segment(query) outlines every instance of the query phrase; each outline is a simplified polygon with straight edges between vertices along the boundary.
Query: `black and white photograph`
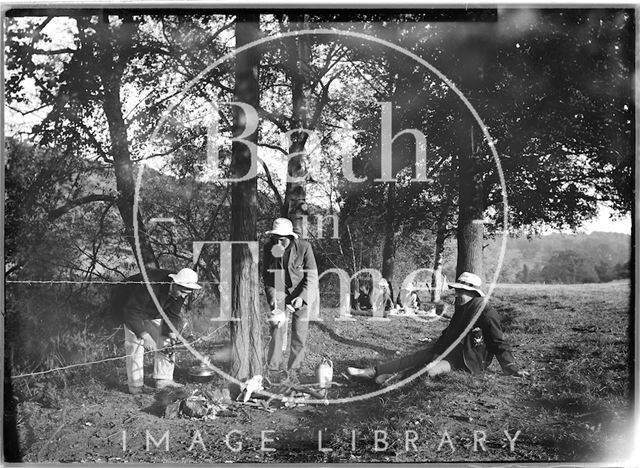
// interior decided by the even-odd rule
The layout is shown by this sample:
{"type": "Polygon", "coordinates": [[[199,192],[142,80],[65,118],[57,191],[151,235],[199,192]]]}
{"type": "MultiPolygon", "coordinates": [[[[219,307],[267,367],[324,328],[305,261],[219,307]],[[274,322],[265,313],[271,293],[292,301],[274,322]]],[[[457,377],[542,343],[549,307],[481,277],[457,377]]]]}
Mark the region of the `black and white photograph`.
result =
{"type": "Polygon", "coordinates": [[[2,5],[4,54],[3,157],[4,281],[2,295],[3,464],[78,464],[443,463],[632,466],[637,455],[637,332],[635,268],[637,8],[632,5],[441,4],[231,3],[16,3],[2,5]]]}

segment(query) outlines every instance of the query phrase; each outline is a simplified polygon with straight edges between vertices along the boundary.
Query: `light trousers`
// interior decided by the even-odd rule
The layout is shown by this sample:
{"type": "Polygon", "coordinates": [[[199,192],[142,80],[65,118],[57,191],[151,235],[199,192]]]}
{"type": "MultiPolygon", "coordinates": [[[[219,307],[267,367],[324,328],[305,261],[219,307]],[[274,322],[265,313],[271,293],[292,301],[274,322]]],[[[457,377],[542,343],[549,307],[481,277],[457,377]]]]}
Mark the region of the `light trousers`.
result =
{"type": "MultiPolygon", "coordinates": [[[[299,369],[304,359],[305,353],[305,346],[308,334],[309,326],[309,315],[308,308],[306,305],[291,314],[291,342],[287,370],[294,370],[299,369]]],[[[270,331],[271,340],[268,347],[267,361],[269,370],[277,370],[281,369],[283,361],[283,354],[284,328],[289,326],[288,320],[279,328],[271,326],[270,331]]]]}
{"type": "MultiPolygon", "coordinates": [[[[403,357],[374,366],[377,375],[391,374],[412,369],[417,370],[427,365],[436,357],[432,349],[432,345],[429,346],[403,357]]],[[[451,372],[452,368],[451,364],[447,359],[443,359],[426,371],[429,377],[451,372]]]]}
{"type": "MultiPolygon", "coordinates": [[[[127,378],[129,387],[139,387],[143,386],[144,378],[144,340],[140,338],[124,324],[126,363],[127,378]]],[[[164,379],[172,380],[173,376],[175,364],[170,357],[161,352],[154,352],[154,364],[153,379],[164,379]]],[[[164,339],[161,334],[162,328],[162,319],[144,320],[145,331],[153,338],[158,348],[162,348],[164,339]]]]}

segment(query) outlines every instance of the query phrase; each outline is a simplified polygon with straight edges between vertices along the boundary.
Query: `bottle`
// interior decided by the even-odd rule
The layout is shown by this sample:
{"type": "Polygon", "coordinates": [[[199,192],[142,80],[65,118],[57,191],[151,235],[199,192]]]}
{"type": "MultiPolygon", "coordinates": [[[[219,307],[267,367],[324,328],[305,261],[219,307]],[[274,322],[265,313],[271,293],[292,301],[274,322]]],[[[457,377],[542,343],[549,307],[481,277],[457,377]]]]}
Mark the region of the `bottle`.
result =
{"type": "Polygon", "coordinates": [[[332,382],[333,374],[333,363],[329,358],[325,356],[316,368],[316,377],[320,388],[326,389],[330,387],[332,382]]]}

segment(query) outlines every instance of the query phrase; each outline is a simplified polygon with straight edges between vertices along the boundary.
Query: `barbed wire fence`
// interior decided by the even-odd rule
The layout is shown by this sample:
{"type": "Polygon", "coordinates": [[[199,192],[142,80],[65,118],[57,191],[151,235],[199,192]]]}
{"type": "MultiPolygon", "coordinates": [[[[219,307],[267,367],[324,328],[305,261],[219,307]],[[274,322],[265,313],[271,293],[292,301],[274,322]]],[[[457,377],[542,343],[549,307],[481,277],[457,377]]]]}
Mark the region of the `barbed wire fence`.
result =
{"type": "MultiPolygon", "coordinates": [[[[171,284],[173,281],[119,281],[97,280],[31,280],[5,280],[5,285],[62,285],[66,284],[77,285],[109,285],[113,286],[137,284],[147,284],[151,285],[160,284],[171,284]]],[[[131,354],[125,354],[79,363],[75,363],[51,368],[40,371],[29,372],[10,376],[12,380],[20,379],[30,377],[35,377],[53,373],[60,373],[72,369],[86,367],[108,362],[121,360],[131,356],[131,354]]],[[[214,336],[216,333],[226,326],[226,323],[203,336],[189,342],[188,345],[193,345],[207,340],[214,336]]],[[[149,351],[145,350],[143,355],[147,355],[171,349],[177,349],[186,347],[185,343],[175,344],[176,345],[162,347],[149,351]]],[[[219,281],[199,281],[199,284],[219,284],[219,281]]],[[[6,310],[3,310],[3,314],[6,315],[6,310]]]]}
{"type": "MultiPolygon", "coordinates": [[[[132,354],[126,354],[128,355],[116,356],[107,358],[83,363],[79,363],[40,371],[12,376],[10,377],[13,379],[36,376],[56,372],[64,371],[69,369],[92,365],[107,362],[124,359],[134,355],[132,354]]],[[[168,346],[149,351],[145,350],[144,353],[146,355],[167,350],[186,347],[185,343],[176,345],[168,346]]],[[[196,344],[209,338],[227,325],[219,327],[204,337],[201,337],[187,343],[190,345],[196,344]]]]}

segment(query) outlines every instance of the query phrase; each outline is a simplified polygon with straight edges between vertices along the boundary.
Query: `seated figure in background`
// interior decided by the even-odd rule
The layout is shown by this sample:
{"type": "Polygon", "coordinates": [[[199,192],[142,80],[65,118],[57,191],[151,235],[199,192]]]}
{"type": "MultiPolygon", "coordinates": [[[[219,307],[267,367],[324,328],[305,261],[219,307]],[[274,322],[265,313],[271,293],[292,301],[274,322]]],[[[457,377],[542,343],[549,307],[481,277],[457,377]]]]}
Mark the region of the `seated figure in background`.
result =
{"type": "Polygon", "coordinates": [[[393,297],[390,284],[384,277],[379,282],[380,297],[379,298],[380,308],[385,311],[389,311],[389,310],[393,309],[394,305],[393,301],[393,297]]]}
{"type": "Polygon", "coordinates": [[[414,312],[418,310],[421,306],[421,302],[415,289],[415,287],[412,282],[410,282],[403,286],[398,295],[396,302],[396,308],[403,310],[406,312],[414,312]]]}
{"type": "Polygon", "coordinates": [[[356,282],[354,287],[355,292],[352,292],[351,300],[351,305],[352,309],[359,310],[371,310],[373,307],[372,297],[371,297],[373,288],[370,281],[361,279],[356,282]]]}

